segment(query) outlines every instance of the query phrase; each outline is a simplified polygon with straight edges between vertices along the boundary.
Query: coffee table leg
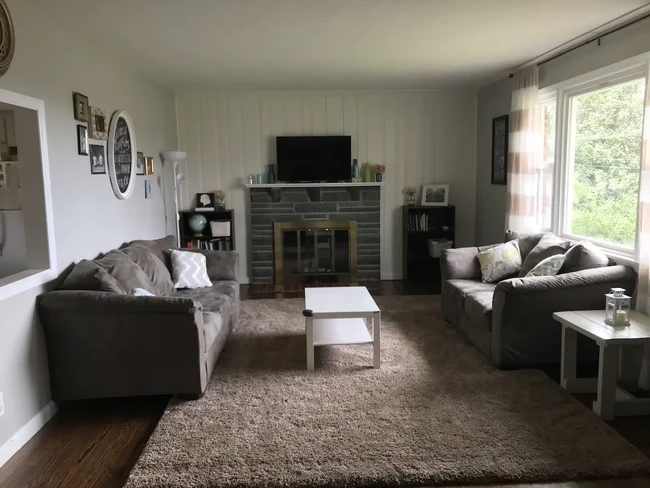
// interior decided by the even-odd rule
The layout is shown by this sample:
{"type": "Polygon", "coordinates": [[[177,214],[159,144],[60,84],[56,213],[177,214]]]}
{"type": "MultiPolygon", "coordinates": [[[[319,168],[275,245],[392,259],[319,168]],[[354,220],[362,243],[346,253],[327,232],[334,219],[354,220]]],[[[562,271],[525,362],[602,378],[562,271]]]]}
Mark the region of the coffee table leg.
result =
{"type": "Polygon", "coordinates": [[[562,326],[561,375],[561,386],[569,391],[576,378],[576,365],[577,359],[576,355],[577,351],[577,332],[565,325],[562,326]]]}
{"type": "Polygon", "coordinates": [[[618,370],[618,357],[619,347],[610,345],[600,344],[598,383],[597,399],[593,405],[594,412],[599,415],[605,420],[610,420],[615,417],[616,395],[616,385],[618,370]]]}
{"type": "Polygon", "coordinates": [[[381,317],[381,312],[374,314],[373,319],[373,367],[377,369],[380,368],[380,361],[381,363],[380,354],[380,339],[381,317]]]}
{"type": "Polygon", "coordinates": [[[314,370],[314,353],[313,330],[313,318],[307,316],[306,321],[306,339],[307,361],[307,370],[314,370]]]}

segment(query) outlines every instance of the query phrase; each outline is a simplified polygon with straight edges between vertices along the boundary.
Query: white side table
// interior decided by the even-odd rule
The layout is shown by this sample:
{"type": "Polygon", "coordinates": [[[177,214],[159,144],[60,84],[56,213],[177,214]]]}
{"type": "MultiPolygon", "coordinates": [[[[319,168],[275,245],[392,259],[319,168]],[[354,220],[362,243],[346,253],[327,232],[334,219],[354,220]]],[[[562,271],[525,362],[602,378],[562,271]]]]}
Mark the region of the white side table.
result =
{"type": "Polygon", "coordinates": [[[620,327],[612,327],[605,323],[605,310],[596,311],[579,311],[557,312],[553,314],[554,319],[562,324],[561,386],[571,393],[597,393],[597,399],[593,404],[593,411],[604,419],[609,420],[619,416],[650,415],[650,398],[638,399],[617,385],[620,345],[650,344],[650,317],[636,312],[630,312],[630,326],[620,327]],[[600,349],[598,378],[576,378],[576,360],[577,332],[596,341],[600,349]]]}

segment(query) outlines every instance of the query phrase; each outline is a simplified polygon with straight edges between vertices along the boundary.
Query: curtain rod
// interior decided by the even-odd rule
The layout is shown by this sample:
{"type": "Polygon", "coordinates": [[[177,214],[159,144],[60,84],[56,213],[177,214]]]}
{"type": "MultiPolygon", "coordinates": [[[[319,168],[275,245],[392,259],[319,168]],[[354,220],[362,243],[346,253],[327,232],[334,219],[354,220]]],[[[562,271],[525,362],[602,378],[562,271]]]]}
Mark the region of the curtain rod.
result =
{"type": "MultiPolygon", "coordinates": [[[[644,20],[650,17],[650,13],[649,13],[627,23],[623,24],[603,33],[558,53],[548,58],[536,63],[538,67],[583,47],[590,44],[595,41],[598,41],[598,46],[601,46],[601,39],[612,34],[644,20]]],[[[513,78],[515,74],[511,72],[508,78],[513,78]]]]}

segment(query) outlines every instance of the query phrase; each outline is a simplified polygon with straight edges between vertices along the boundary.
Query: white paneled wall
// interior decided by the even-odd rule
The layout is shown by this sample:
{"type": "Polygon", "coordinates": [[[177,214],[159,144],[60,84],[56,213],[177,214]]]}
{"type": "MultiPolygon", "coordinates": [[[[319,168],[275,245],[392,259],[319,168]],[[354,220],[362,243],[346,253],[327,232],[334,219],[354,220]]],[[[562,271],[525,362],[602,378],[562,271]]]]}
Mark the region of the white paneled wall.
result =
{"type": "Polygon", "coordinates": [[[247,195],[242,183],[251,174],[266,173],[266,165],[275,163],[275,137],[285,135],[352,135],[352,157],[363,163],[382,164],[386,166],[382,228],[382,279],[400,279],[402,274],[401,206],[404,200],[402,191],[405,186],[419,186],[426,183],[450,183],[450,203],[456,205],[458,245],[470,245],[474,243],[476,172],[476,128],[477,96],[474,90],[440,90],[417,92],[352,92],[348,93],[262,92],[233,93],[227,92],[183,93],[176,97],[179,147],[188,154],[185,169],[187,184],[181,187],[181,205],[183,209],[193,208],[196,192],[227,191],[227,204],[236,211],[236,246],[240,253],[240,279],[249,277],[247,195]]]}

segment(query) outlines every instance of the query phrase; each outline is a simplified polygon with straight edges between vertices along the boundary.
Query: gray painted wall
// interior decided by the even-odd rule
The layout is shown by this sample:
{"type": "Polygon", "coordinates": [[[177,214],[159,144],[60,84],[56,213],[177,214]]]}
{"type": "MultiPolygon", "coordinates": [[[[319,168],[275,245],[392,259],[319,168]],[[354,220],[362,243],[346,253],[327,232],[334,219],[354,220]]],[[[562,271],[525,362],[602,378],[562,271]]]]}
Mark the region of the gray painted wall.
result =
{"type": "MultiPolygon", "coordinates": [[[[491,157],[491,121],[493,117],[508,113],[510,109],[511,81],[507,78],[480,89],[478,97],[477,159],[476,238],[477,246],[497,242],[502,239],[505,226],[505,216],[507,197],[506,186],[490,185],[491,157]]],[[[540,67],[540,87],[543,88],[650,51],[650,18],[601,39],[600,47],[595,41],[540,67]]]]}
{"type": "MultiPolygon", "coordinates": [[[[0,87],[44,100],[45,106],[58,267],[61,271],[72,262],[107,251],[131,239],[161,237],[165,232],[165,223],[159,178],[161,173],[158,152],[177,148],[174,98],[172,94],[123,66],[87,39],[75,38],[73,33],[56,25],[35,8],[22,0],[8,0],[17,33],[17,45],[13,63],[9,71],[0,81],[0,87]],[[107,175],[90,175],[89,157],[77,155],[76,124],[72,112],[72,91],[78,91],[89,96],[91,105],[105,109],[109,114],[118,109],[127,110],[133,118],[137,138],[138,150],[155,157],[154,198],[144,200],[144,177],[139,175],[135,192],[129,200],[120,201],[114,195],[107,175]]],[[[35,299],[43,290],[38,288],[0,302],[0,392],[4,393],[6,413],[0,420],[0,447],[50,401],[46,353],[40,325],[35,314],[35,299]]]]}

